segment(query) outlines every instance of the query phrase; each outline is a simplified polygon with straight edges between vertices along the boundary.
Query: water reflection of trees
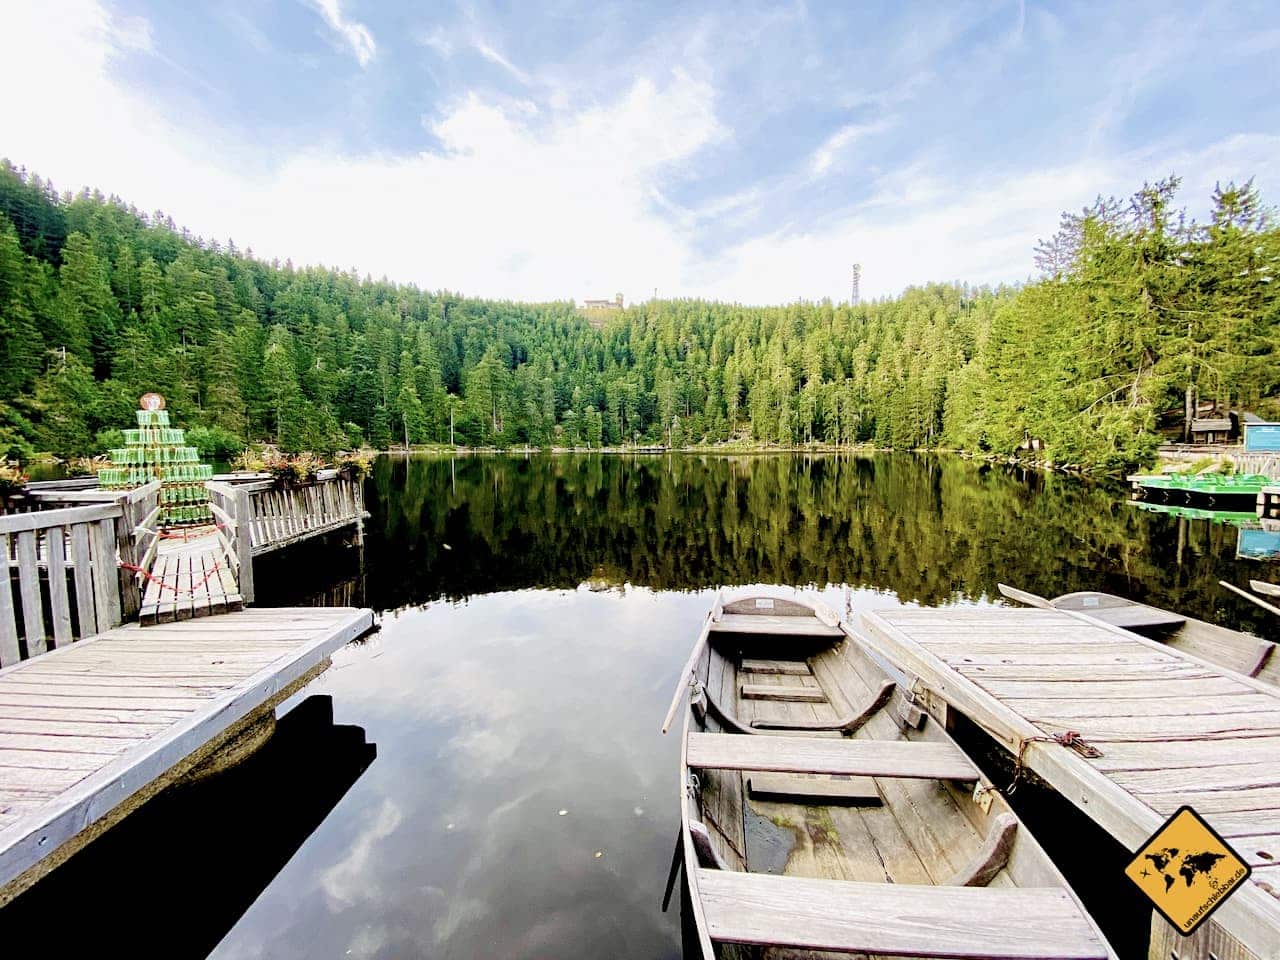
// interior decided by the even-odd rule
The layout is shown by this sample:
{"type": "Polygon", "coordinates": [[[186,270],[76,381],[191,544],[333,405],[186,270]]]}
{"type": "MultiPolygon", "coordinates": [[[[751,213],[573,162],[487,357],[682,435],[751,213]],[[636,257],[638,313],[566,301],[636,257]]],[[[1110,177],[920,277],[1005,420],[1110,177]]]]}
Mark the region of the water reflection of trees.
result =
{"type": "Polygon", "coordinates": [[[930,605],[993,594],[1000,579],[1049,595],[1079,589],[1109,589],[1227,623],[1260,623],[1248,605],[1225,595],[1215,581],[1258,576],[1258,565],[1234,561],[1235,528],[1142,513],[1128,505],[1120,488],[945,457],[883,456],[565,456],[381,459],[369,480],[368,598],[377,607],[389,608],[492,591],[536,587],[571,587],[592,578],[664,589],[692,589],[737,583],[844,584],[893,591],[900,599],[930,605]]]}

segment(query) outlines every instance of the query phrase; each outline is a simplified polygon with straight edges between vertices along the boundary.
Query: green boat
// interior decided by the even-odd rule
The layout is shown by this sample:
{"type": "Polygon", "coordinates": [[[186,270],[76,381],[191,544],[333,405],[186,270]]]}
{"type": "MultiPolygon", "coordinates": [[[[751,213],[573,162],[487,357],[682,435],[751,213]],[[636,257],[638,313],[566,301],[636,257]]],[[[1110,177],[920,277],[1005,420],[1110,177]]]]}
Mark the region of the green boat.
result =
{"type": "Polygon", "coordinates": [[[1236,525],[1257,523],[1256,511],[1240,511],[1216,510],[1211,509],[1173,504],[1154,503],[1146,501],[1132,501],[1133,505],[1145,511],[1198,520],[1205,520],[1215,523],[1227,523],[1236,525]]]}
{"type": "Polygon", "coordinates": [[[1259,474],[1174,473],[1152,475],[1134,475],[1127,478],[1137,492],[1149,498],[1153,493],[1158,499],[1191,503],[1198,500],[1214,502],[1227,498],[1247,498],[1254,501],[1264,487],[1277,482],[1265,475],[1259,474]]]}

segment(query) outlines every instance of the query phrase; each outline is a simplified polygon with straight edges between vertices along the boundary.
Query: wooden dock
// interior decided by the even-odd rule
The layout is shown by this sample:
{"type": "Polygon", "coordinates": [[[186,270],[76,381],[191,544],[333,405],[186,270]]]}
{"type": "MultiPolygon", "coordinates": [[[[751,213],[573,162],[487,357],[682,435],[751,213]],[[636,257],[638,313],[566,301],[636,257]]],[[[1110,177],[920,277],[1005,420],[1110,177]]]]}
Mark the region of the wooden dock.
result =
{"type": "Polygon", "coordinates": [[[145,574],[138,620],[144,625],[188,619],[241,610],[244,604],[239,584],[240,560],[218,531],[213,531],[188,539],[169,537],[159,540],[151,565],[145,574]]]}
{"type": "Polygon", "coordinates": [[[0,906],[163,788],[194,772],[199,774],[217,762],[243,755],[270,733],[274,706],[324,669],[332,652],[371,629],[371,611],[351,608],[275,608],[143,628],[132,623],[0,670],[0,906]]]}
{"type": "Polygon", "coordinates": [[[1137,850],[1181,805],[1190,804],[1252,865],[1252,878],[1223,902],[1206,927],[1182,943],[1160,919],[1154,929],[1169,931],[1176,958],[1229,957],[1280,957],[1280,690],[1079,614],[1043,609],[948,608],[881,611],[862,614],[866,636],[885,656],[914,675],[918,703],[937,714],[955,709],[982,727],[1025,765],[1131,850],[1137,850]],[[1053,739],[1072,730],[1101,754],[1091,758],[1053,739]]]}

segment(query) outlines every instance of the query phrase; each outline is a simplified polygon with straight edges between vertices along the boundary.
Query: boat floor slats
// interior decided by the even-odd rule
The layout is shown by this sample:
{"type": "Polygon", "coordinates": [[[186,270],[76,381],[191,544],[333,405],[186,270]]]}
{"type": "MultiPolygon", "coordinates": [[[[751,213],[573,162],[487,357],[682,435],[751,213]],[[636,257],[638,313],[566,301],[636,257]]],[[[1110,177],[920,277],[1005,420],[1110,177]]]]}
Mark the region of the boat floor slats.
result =
{"type": "Polygon", "coordinates": [[[794,676],[811,676],[811,669],[806,661],[767,660],[744,658],[741,663],[741,671],[750,673],[794,676]]]}
{"type": "Polygon", "coordinates": [[[1067,893],[1061,889],[948,887],[827,880],[697,869],[697,881],[711,939],[724,942],[892,956],[988,958],[992,960],[1028,960],[1034,958],[1065,960],[1102,960],[1109,954],[1091,925],[1067,893]]]}
{"type": "Polygon", "coordinates": [[[172,625],[163,637],[157,628],[129,624],[0,670],[0,812],[0,892],[48,856],[149,787],[206,745],[216,742],[233,725],[271,703],[278,694],[322,664],[337,649],[372,626],[372,612],[350,608],[308,609],[277,608],[219,617],[221,632],[211,635],[202,619],[172,625]],[[277,630],[269,644],[259,643],[259,626],[270,622],[277,630]],[[81,673],[81,663],[93,663],[93,671],[81,673]],[[190,636],[191,646],[176,640],[190,636]],[[227,629],[239,625],[240,635],[227,629]]]}
{"type": "Polygon", "coordinates": [[[691,767],[751,771],[809,773],[970,781],[978,779],[977,769],[960,749],[949,743],[775,736],[732,735],[690,732],[686,756],[691,767]]]}
{"type": "Polygon", "coordinates": [[[757,800],[812,804],[837,805],[876,805],[883,801],[872,777],[849,777],[843,778],[809,777],[770,773],[752,773],[748,779],[749,793],[757,800]]]}
{"type": "MultiPolygon", "coordinates": [[[[1124,845],[1137,850],[1180,806],[1189,805],[1226,836],[1267,838],[1254,857],[1262,863],[1280,824],[1280,689],[1189,659],[1176,647],[1076,617],[1063,610],[991,608],[983,611],[937,610],[892,610],[863,614],[863,623],[873,642],[929,692],[929,698],[967,716],[1013,753],[1026,744],[1023,763],[1124,845]],[[1078,638],[1077,655],[1097,654],[1096,675],[1089,677],[1087,659],[1060,664],[1034,662],[1050,627],[1063,634],[1054,647],[1078,638]],[[965,662],[964,625],[986,658],[1010,661],[991,676],[965,662]],[[1153,664],[1149,675],[1118,678],[1155,651],[1189,667],[1183,673],[1153,664]],[[1071,730],[1100,753],[1089,757],[1052,739],[1071,730]],[[985,624],[1000,620],[1026,630],[993,634],[985,624]]],[[[1261,887],[1258,873],[1222,903],[1211,921],[1258,955],[1275,955],[1280,948],[1280,900],[1261,887]]]]}
{"type": "Polygon", "coordinates": [[[785,635],[842,637],[843,633],[838,626],[828,626],[815,617],[744,614],[730,614],[726,613],[717,621],[713,621],[711,625],[712,632],[770,635],[785,635]]]}
{"type": "Polygon", "coordinates": [[[741,687],[741,694],[744,699],[789,701],[819,703],[826,702],[827,698],[821,688],[815,685],[764,685],[743,683],[741,687]]]}

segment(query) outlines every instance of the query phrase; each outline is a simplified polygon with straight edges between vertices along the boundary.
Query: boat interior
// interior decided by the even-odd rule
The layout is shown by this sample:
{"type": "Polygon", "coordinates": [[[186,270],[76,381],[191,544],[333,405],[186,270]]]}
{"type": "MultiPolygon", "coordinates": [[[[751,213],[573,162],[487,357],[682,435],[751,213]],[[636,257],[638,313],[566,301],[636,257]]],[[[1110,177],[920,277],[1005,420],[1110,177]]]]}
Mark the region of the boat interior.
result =
{"type": "Polygon", "coordinates": [[[688,882],[705,957],[809,957],[858,953],[889,956],[1108,957],[1112,951],[1051,861],[941,725],[912,700],[909,680],[854,638],[827,608],[780,597],[750,596],[719,604],[708,620],[707,642],[696,660],[683,754],[686,778],[684,817],[688,882]]]}

